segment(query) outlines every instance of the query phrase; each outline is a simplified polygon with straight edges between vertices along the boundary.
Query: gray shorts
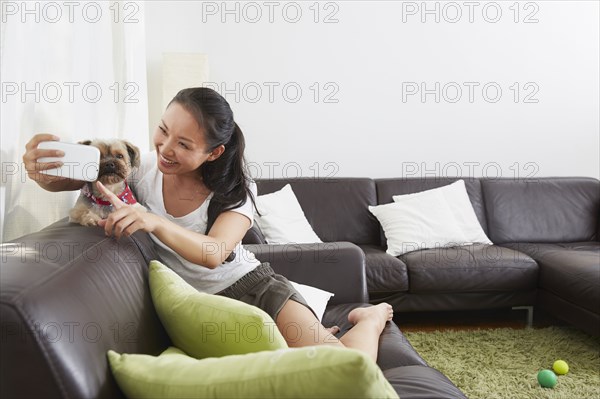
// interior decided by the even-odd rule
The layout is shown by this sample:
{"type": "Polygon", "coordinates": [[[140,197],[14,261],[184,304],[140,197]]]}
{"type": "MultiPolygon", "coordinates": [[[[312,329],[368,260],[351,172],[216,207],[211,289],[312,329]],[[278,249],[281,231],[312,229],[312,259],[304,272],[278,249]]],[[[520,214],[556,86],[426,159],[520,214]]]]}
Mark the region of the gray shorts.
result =
{"type": "Polygon", "coordinates": [[[314,313],[303,297],[299,294],[285,277],[275,273],[271,267],[269,262],[264,262],[242,277],[229,287],[217,293],[217,294],[238,300],[257,307],[261,309],[271,316],[274,321],[276,321],[277,316],[287,301],[291,299],[304,305],[314,313]]]}

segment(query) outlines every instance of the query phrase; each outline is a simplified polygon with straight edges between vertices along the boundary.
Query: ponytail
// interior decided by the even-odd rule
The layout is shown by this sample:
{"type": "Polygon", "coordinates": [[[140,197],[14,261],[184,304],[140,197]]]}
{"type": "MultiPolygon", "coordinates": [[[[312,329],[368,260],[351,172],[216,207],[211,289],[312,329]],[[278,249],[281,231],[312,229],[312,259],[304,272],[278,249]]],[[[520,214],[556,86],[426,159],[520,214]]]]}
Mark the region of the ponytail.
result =
{"type": "Polygon", "coordinates": [[[239,207],[245,204],[249,195],[256,209],[255,199],[249,188],[249,178],[245,169],[245,160],[244,156],[245,140],[242,132],[238,125],[234,121],[234,130],[228,142],[224,144],[225,150],[221,156],[213,161],[204,163],[201,168],[201,175],[206,186],[214,193],[209,204],[206,235],[209,231],[220,213],[239,207]]]}

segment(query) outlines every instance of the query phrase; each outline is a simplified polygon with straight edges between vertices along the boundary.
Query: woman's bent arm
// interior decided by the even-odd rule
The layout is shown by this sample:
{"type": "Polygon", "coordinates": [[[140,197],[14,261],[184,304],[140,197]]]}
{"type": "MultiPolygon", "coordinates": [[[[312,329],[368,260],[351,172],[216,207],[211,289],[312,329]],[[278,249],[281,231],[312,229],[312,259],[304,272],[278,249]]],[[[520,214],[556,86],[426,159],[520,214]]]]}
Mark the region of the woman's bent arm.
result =
{"type": "Polygon", "coordinates": [[[247,217],[236,212],[228,211],[218,216],[208,235],[197,233],[186,229],[170,221],[161,218],[161,221],[153,232],[162,242],[188,261],[213,269],[222,264],[242,239],[250,227],[250,222],[247,217]]]}
{"type": "Polygon", "coordinates": [[[124,235],[129,236],[139,230],[152,233],[163,243],[189,262],[197,264],[211,269],[221,265],[242,239],[252,224],[249,218],[237,212],[231,211],[224,212],[219,215],[207,235],[192,231],[178,225],[158,215],[146,211],[137,207],[123,203],[116,195],[108,190],[98,181],[96,186],[115,209],[107,218],[98,222],[99,226],[104,227],[106,235],[114,235],[117,239],[124,235]]]}

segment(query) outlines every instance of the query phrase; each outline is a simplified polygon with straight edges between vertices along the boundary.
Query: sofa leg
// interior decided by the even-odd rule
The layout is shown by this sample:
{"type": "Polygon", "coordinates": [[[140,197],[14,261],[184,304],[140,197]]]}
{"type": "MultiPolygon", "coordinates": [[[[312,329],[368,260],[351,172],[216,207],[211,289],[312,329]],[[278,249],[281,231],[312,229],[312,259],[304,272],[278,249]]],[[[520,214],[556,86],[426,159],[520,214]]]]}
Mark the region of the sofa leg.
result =
{"type": "Polygon", "coordinates": [[[532,328],[533,324],[533,306],[516,306],[511,308],[513,309],[511,310],[527,310],[527,322],[526,327],[528,328],[532,328]]]}

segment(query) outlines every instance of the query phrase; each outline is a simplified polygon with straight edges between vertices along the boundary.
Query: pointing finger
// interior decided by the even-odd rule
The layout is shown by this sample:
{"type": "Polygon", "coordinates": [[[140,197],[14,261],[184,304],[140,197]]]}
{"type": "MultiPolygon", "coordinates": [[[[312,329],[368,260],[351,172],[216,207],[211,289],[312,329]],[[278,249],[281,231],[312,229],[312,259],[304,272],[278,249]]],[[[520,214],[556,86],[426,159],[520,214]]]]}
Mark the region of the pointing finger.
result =
{"type": "Polygon", "coordinates": [[[113,193],[109,190],[99,181],[96,181],[96,186],[98,189],[107,200],[112,204],[115,209],[119,209],[123,207],[125,204],[113,193]]]}

